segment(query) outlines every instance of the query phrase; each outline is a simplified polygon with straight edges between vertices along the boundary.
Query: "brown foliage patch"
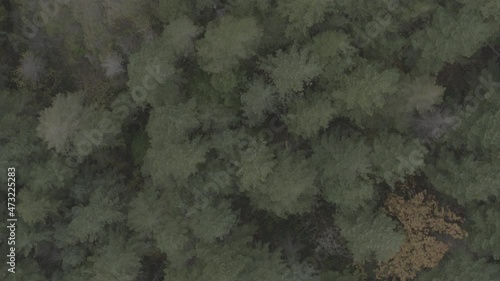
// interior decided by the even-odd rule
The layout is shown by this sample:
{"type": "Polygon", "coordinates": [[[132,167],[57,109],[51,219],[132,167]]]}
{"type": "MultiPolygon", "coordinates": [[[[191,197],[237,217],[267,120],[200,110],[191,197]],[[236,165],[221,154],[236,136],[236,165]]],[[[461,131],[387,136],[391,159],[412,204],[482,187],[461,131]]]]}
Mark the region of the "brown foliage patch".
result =
{"type": "MultiPolygon", "coordinates": [[[[396,217],[402,224],[406,235],[406,239],[399,253],[389,261],[380,265],[377,274],[377,278],[381,279],[396,280],[402,280],[404,281],[413,279],[420,270],[437,266],[440,261],[448,250],[450,245],[437,239],[433,234],[441,234],[450,236],[456,239],[463,239],[467,234],[460,226],[463,219],[451,211],[438,205],[434,197],[423,191],[406,200],[403,196],[392,194],[388,197],[385,203],[386,208],[389,214],[396,217]]],[[[409,187],[403,186],[404,189],[409,187]]]]}

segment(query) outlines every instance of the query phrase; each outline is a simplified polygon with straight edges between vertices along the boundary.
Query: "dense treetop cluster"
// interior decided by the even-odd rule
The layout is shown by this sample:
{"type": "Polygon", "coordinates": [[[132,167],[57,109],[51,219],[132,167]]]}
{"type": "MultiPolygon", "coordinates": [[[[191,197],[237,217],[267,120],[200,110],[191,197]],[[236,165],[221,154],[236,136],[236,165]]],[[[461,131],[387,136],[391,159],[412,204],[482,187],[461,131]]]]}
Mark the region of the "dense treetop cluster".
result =
{"type": "MultiPolygon", "coordinates": [[[[285,0],[43,0],[35,1],[7,0],[0,7],[1,44],[0,87],[0,172],[3,183],[8,166],[17,168],[17,273],[0,272],[0,280],[53,281],[253,281],[355,281],[359,280],[444,281],[500,281],[500,3],[496,0],[409,1],[285,0]]],[[[7,254],[6,232],[1,231],[0,251],[7,254]]],[[[7,198],[0,200],[2,218],[7,217],[7,198]]]]}

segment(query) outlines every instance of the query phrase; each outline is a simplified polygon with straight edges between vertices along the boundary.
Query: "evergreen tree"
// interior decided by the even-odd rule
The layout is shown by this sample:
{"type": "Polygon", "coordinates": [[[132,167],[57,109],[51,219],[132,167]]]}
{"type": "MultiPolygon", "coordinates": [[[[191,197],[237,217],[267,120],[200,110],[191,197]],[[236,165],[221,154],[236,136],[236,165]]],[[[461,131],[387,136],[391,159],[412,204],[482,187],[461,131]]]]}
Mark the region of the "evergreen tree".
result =
{"type": "Polygon", "coordinates": [[[335,221],[340,227],[342,236],[348,241],[348,246],[352,253],[354,261],[361,263],[370,261],[373,257],[377,261],[381,262],[386,261],[393,257],[400,250],[405,238],[404,234],[396,230],[397,224],[389,217],[381,213],[373,214],[364,209],[361,213],[351,213],[339,214],[335,216],[335,221]]]}
{"type": "Polygon", "coordinates": [[[372,199],[375,193],[372,182],[369,175],[372,171],[372,165],[370,161],[371,148],[366,145],[362,139],[348,138],[338,139],[332,135],[328,137],[323,137],[320,143],[315,145],[314,155],[312,159],[320,172],[319,179],[323,192],[323,197],[330,202],[335,204],[344,209],[355,209],[362,206],[366,206],[367,202],[372,199]]]}
{"type": "Polygon", "coordinates": [[[260,39],[262,36],[262,31],[253,17],[237,18],[233,16],[229,15],[223,17],[218,21],[209,24],[203,38],[196,42],[196,47],[200,62],[200,67],[207,72],[212,73],[218,73],[230,70],[238,66],[240,60],[246,59],[254,55],[260,39]]]}
{"type": "Polygon", "coordinates": [[[383,132],[373,141],[373,151],[370,157],[375,172],[383,180],[391,186],[394,186],[397,181],[404,181],[405,176],[413,175],[420,167],[424,165],[424,157],[427,153],[427,149],[415,139],[406,139],[402,136],[398,134],[392,134],[383,132]]]}
{"type": "Polygon", "coordinates": [[[126,238],[122,236],[118,236],[111,233],[109,236],[109,243],[97,251],[95,254],[86,259],[94,264],[89,270],[89,275],[93,276],[89,280],[101,281],[108,280],[122,280],[133,281],[137,276],[141,265],[137,250],[131,244],[126,242],[126,238]]]}
{"type": "Polygon", "coordinates": [[[475,259],[469,254],[463,251],[454,253],[446,259],[441,267],[428,271],[416,279],[419,281],[446,281],[451,280],[462,281],[470,281],[481,280],[492,281],[497,279],[500,272],[500,267],[496,264],[487,263],[486,259],[475,259]]]}
{"type": "Polygon", "coordinates": [[[500,237],[500,225],[498,221],[498,218],[500,211],[496,206],[492,204],[480,206],[475,206],[467,213],[470,215],[469,234],[469,239],[470,245],[474,251],[478,253],[482,256],[486,255],[493,256],[496,261],[500,259],[500,245],[499,241],[500,237]]]}
{"type": "Polygon", "coordinates": [[[338,108],[342,109],[341,113],[352,118],[355,122],[359,123],[365,115],[372,116],[374,112],[383,107],[388,101],[396,93],[399,88],[398,82],[400,78],[399,70],[391,69],[384,69],[379,66],[374,66],[370,64],[362,66],[344,79],[344,86],[340,89],[334,90],[332,94],[333,98],[338,104],[338,108]]]}
{"type": "Polygon", "coordinates": [[[262,62],[261,68],[269,74],[282,100],[287,100],[292,93],[302,93],[305,85],[311,84],[313,78],[317,76],[321,73],[321,66],[319,63],[318,58],[307,49],[300,49],[294,44],[290,49],[285,52],[280,50],[273,56],[269,56],[266,60],[262,62]]]}
{"type": "Polygon", "coordinates": [[[491,196],[498,198],[500,190],[496,187],[499,180],[498,172],[499,168],[497,161],[493,162],[479,159],[473,155],[467,155],[464,157],[457,157],[448,151],[444,151],[439,156],[436,166],[427,168],[426,173],[436,189],[454,198],[461,204],[466,204],[475,201],[486,201],[491,196]]]}
{"type": "Polygon", "coordinates": [[[278,1],[278,7],[277,9],[280,14],[288,19],[289,25],[286,31],[288,36],[290,36],[296,32],[300,32],[304,33],[315,24],[323,21],[325,16],[335,5],[335,1],[327,0],[304,1],[302,0],[295,0],[293,1],[278,1]]]}
{"type": "MultiPolygon", "coordinates": [[[[102,280],[269,280],[306,281],[393,280],[498,280],[498,229],[499,109],[499,3],[494,0],[413,1],[249,0],[177,0],[31,1],[13,0],[0,4],[1,52],[5,62],[0,71],[0,168],[16,167],[16,276],[2,270],[0,279],[73,281],[102,280]]],[[[11,195],[0,200],[0,213],[5,216],[13,209],[11,195]]],[[[12,182],[13,173],[2,172],[2,182],[12,182]]],[[[12,245],[0,243],[1,250],[8,254],[12,245]]],[[[9,232],[1,232],[0,238],[9,238],[9,232]]]]}
{"type": "Polygon", "coordinates": [[[317,188],[314,183],[316,174],[302,155],[279,155],[276,166],[266,179],[262,182],[258,183],[254,188],[249,190],[248,193],[253,203],[257,208],[267,210],[275,214],[280,217],[286,217],[287,215],[304,213],[310,209],[315,200],[315,196],[317,193],[317,188]]]}
{"type": "Polygon", "coordinates": [[[486,19],[476,10],[465,6],[461,11],[451,13],[443,7],[438,8],[434,14],[430,26],[423,30],[415,34],[412,38],[413,45],[422,52],[421,60],[418,67],[421,72],[426,71],[436,73],[446,62],[450,62],[459,58],[462,56],[469,57],[489,40],[498,31],[498,23],[486,19]]]}

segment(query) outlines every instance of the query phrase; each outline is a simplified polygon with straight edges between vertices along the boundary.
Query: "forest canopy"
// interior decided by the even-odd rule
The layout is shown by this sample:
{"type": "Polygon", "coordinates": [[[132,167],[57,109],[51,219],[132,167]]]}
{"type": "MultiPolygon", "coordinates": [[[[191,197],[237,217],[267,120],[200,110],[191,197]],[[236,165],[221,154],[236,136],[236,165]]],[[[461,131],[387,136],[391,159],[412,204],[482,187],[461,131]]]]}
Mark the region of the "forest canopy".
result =
{"type": "Polygon", "coordinates": [[[15,230],[1,230],[0,248],[9,270],[0,271],[0,280],[53,281],[218,281],[323,281],[394,280],[405,281],[499,281],[500,271],[500,3],[496,0],[409,1],[281,0],[84,0],[4,0],[0,6],[1,43],[0,88],[0,166],[4,188],[15,177],[15,192],[0,199],[2,218],[17,218],[15,230]],[[6,256],[14,251],[14,262],[6,256]]]}

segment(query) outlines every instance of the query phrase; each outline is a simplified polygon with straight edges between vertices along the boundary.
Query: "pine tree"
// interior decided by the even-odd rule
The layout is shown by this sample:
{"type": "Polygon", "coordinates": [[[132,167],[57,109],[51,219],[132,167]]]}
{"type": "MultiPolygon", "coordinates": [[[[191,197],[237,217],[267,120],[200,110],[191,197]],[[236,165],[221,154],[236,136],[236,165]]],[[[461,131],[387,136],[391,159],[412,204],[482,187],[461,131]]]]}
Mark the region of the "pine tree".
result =
{"type": "Polygon", "coordinates": [[[282,100],[287,100],[291,94],[303,92],[305,85],[311,84],[312,80],[321,73],[321,66],[319,63],[318,58],[307,49],[300,49],[294,44],[290,49],[285,52],[280,50],[273,56],[268,56],[267,60],[262,62],[261,68],[269,74],[273,81],[282,100]]]}
{"type": "Polygon", "coordinates": [[[195,39],[201,31],[201,28],[197,26],[187,17],[183,16],[169,22],[169,23],[164,30],[160,39],[164,48],[168,48],[172,50],[176,56],[187,56],[195,51],[194,44],[195,39]]]}
{"type": "MultiPolygon", "coordinates": [[[[133,102],[131,108],[132,110],[138,107],[145,108],[148,103],[153,107],[162,106],[166,104],[174,104],[180,101],[179,98],[183,97],[180,93],[179,84],[177,81],[179,76],[174,64],[177,57],[174,48],[166,48],[162,47],[162,40],[157,40],[150,42],[145,42],[139,51],[133,54],[129,58],[129,62],[127,69],[129,80],[127,83],[133,102]]],[[[163,35],[168,38],[173,31],[167,27],[163,35]]],[[[185,36],[181,41],[186,40],[185,36]]]]}
{"type": "Polygon", "coordinates": [[[249,89],[241,94],[242,109],[249,125],[253,125],[258,124],[263,121],[267,113],[272,110],[276,102],[274,94],[276,90],[272,86],[265,83],[263,78],[260,77],[256,79],[249,82],[249,89]]]}
{"type": "Polygon", "coordinates": [[[268,176],[265,181],[258,183],[256,187],[247,192],[252,201],[253,205],[260,209],[269,211],[280,217],[285,217],[291,214],[299,214],[308,211],[316,199],[314,197],[318,191],[314,183],[315,178],[317,174],[307,161],[300,155],[291,155],[283,155],[278,156],[278,162],[272,172],[268,176]]]}
{"type": "Polygon", "coordinates": [[[373,257],[377,261],[382,262],[388,260],[397,254],[401,247],[405,238],[405,234],[396,230],[397,224],[389,217],[381,213],[374,213],[364,210],[358,213],[335,214],[335,218],[336,224],[340,227],[342,236],[347,240],[348,246],[352,253],[354,261],[358,263],[369,262],[373,257]]]}
{"type": "Polygon", "coordinates": [[[94,242],[106,233],[105,231],[105,227],[114,223],[122,222],[124,219],[119,198],[112,194],[113,189],[109,190],[111,186],[106,187],[100,187],[93,192],[89,200],[88,206],[75,206],[71,209],[72,215],[72,219],[68,226],[67,231],[74,243],[83,242],[94,242]]]}
{"type": "Polygon", "coordinates": [[[285,32],[290,36],[296,32],[304,33],[315,24],[323,21],[327,13],[331,11],[331,9],[335,7],[335,1],[329,0],[319,0],[311,1],[296,0],[292,1],[278,1],[278,5],[277,9],[278,13],[287,18],[289,23],[289,26],[285,32]]]}
{"type": "Polygon", "coordinates": [[[492,204],[487,205],[479,206],[475,206],[468,211],[470,217],[469,226],[469,243],[472,249],[480,255],[483,256],[487,255],[492,256],[497,260],[500,260],[500,224],[497,219],[500,215],[500,211],[498,207],[492,204]]]}
{"type": "Polygon", "coordinates": [[[332,95],[334,101],[338,103],[337,106],[341,110],[341,114],[350,117],[357,123],[361,125],[360,122],[366,115],[371,116],[380,109],[393,97],[400,87],[398,83],[400,78],[400,74],[398,70],[394,69],[384,69],[379,66],[374,66],[370,64],[362,66],[356,70],[350,75],[345,78],[343,88],[333,90],[332,95]]]}
{"type": "Polygon", "coordinates": [[[151,120],[148,124],[147,130],[150,137],[151,148],[146,153],[144,160],[144,171],[151,175],[156,185],[168,181],[168,177],[172,176],[179,181],[184,182],[197,171],[197,165],[205,162],[205,155],[208,150],[208,145],[202,141],[205,140],[199,137],[189,139],[188,134],[200,125],[195,113],[196,101],[193,99],[186,103],[171,107],[161,107],[152,112],[151,120]]]}
{"type": "Polygon", "coordinates": [[[329,102],[325,94],[316,94],[316,92],[314,97],[294,100],[290,106],[289,110],[285,118],[285,122],[288,126],[289,131],[302,137],[309,138],[316,136],[319,131],[328,127],[330,121],[337,112],[336,108],[329,102]]]}
{"type": "Polygon", "coordinates": [[[236,224],[237,220],[236,215],[231,208],[229,200],[210,204],[209,198],[206,198],[203,203],[193,207],[190,216],[190,227],[193,231],[193,234],[205,242],[210,242],[218,238],[221,239],[230,232],[231,228],[236,224]]]}
{"type": "Polygon", "coordinates": [[[418,277],[416,280],[421,281],[490,281],[497,280],[500,273],[500,267],[496,264],[488,263],[486,259],[476,259],[464,251],[454,252],[454,253],[446,259],[440,267],[429,271],[418,277]]]}
{"type": "Polygon", "coordinates": [[[242,18],[237,18],[230,15],[222,17],[219,21],[209,24],[203,38],[196,42],[196,48],[201,68],[207,72],[212,73],[218,73],[232,69],[238,66],[240,60],[244,60],[254,55],[257,47],[262,36],[262,31],[254,18],[250,17],[242,18]]]}
{"type": "MultiPolygon", "coordinates": [[[[19,16],[5,17],[0,4],[0,22],[9,40],[0,45],[7,64],[0,72],[0,84],[10,89],[0,92],[0,169],[16,167],[18,213],[16,245],[18,268],[15,279],[33,281],[46,280],[79,281],[96,280],[263,281],[441,280],[498,280],[498,218],[499,144],[498,39],[500,5],[495,0],[415,1],[406,4],[400,1],[296,0],[195,0],[191,1],[89,0],[35,2],[14,0],[8,12],[19,16]],[[441,206],[448,200],[458,203],[461,215],[441,206]],[[283,236],[314,248],[283,245],[283,236]],[[14,43],[31,28],[35,37],[14,43]],[[19,65],[9,84],[7,71],[19,65]],[[472,253],[456,251],[465,244],[472,253]],[[15,44],[16,54],[6,44],[15,44]],[[439,200],[429,194],[441,193],[439,200]]],[[[7,197],[0,200],[0,213],[7,215],[7,197]]],[[[0,275],[2,281],[14,278],[4,271],[0,275]]],[[[8,254],[6,242],[0,248],[8,254]]]]}
{"type": "Polygon", "coordinates": [[[39,222],[44,223],[48,216],[52,214],[57,214],[58,206],[62,203],[53,199],[53,195],[48,192],[43,193],[23,188],[18,194],[19,200],[18,211],[19,215],[26,223],[31,224],[37,223],[39,222]]]}
{"type": "Polygon", "coordinates": [[[38,135],[47,142],[48,148],[54,148],[56,152],[63,153],[69,150],[69,142],[79,128],[80,123],[88,116],[89,110],[83,106],[83,96],[81,92],[69,94],[56,96],[51,107],[46,109],[40,113],[40,124],[37,129],[38,135]]]}
{"type": "Polygon", "coordinates": [[[166,212],[166,206],[159,199],[161,194],[157,189],[150,187],[141,191],[131,200],[129,210],[127,216],[127,221],[128,225],[131,229],[136,231],[141,235],[148,237],[151,237],[154,230],[159,227],[164,217],[163,213],[166,212]]]}
{"type": "Polygon", "coordinates": [[[476,201],[487,201],[490,196],[496,197],[500,196],[500,191],[497,187],[497,183],[500,181],[499,170],[499,166],[496,161],[492,162],[487,160],[479,159],[474,155],[466,155],[463,157],[457,157],[449,151],[444,151],[440,154],[435,166],[431,166],[425,169],[426,174],[429,178],[436,189],[456,199],[461,204],[467,204],[476,201]]]}
{"type": "Polygon", "coordinates": [[[433,15],[432,22],[426,29],[415,34],[412,38],[413,46],[422,51],[422,58],[418,66],[418,70],[435,73],[442,67],[444,63],[454,61],[462,56],[469,57],[488,41],[495,33],[498,29],[498,24],[492,21],[488,21],[476,10],[470,10],[466,6],[455,15],[443,7],[439,7],[433,15]]]}
{"type": "Polygon", "coordinates": [[[342,208],[353,209],[366,205],[369,200],[372,200],[374,193],[373,184],[369,176],[372,171],[372,165],[370,161],[370,157],[371,149],[361,138],[346,138],[338,139],[333,135],[328,137],[323,137],[320,142],[314,146],[314,155],[312,160],[320,173],[319,179],[323,192],[323,197],[328,201],[337,205],[342,208]]]}
{"type": "Polygon", "coordinates": [[[45,65],[43,61],[39,58],[35,56],[32,52],[29,52],[24,54],[20,65],[16,71],[27,81],[33,83],[37,83],[42,77],[45,70],[45,65]]]}
{"type": "Polygon", "coordinates": [[[391,186],[394,186],[397,181],[403,181],[406,176],[415,174],[418,169],[424,165],[424,157],[427,153],[427,149],[415,139],[406,139],[402,136],[398,134],[391,134],[383,132],[373,141],[373,151],[370,157],[374,172],[383,180],[391,186]]]}
{"type": "Polygon", "coordinates": [[[181,16],[186,15],[190,12],[192,8],[190,3],[180,0],[160,0],[158,5],[158,9],[155,14],[161,20],[166,23],[173,19],[181,16]]]}
{"type": "Polygon", "coordinates": [[[283,276],[288,276],[288,271],[284,264],[281,260],[278,252],[270,252],[267,246],[257,243],[253,248],[252,243],[252,236],[253,231],[248,226],[236,230],[224,244],[219,244],[201,245],[196,250],[195,254],[197,262],[193,264],[190,268],[179,269],[167,268],[165,271],[165,279],[180,280],[201,280],[205,281],[218,280],[241,280],[245,281],[256,280],[272,281],[277,280],[282,280],[283,276]]]}
{"type": "Polygon", "coordinates": [[[274,158],[274,153],[271,148],[261,141],[250,139],[249,146],[240,152],[240,162],[237,174],[240,178],[241,183],[240,188],[242,191],[246,191],[259,188],[264,183],[266,179],[273,171],[278,162],[274,158]]]}
{"type": "Polygon", "coordinates": [[[354,281],[365,280],[365,279],[362,273],[357,272],[351,273],[347,271],[343,272],[331,271],[329,271],[323,274],[321,280],[324,281],[354,281]]]}
{"type": "Polygon", "coordinates": [[[94,264],[90,270],[92,277],[88,280],[97,281],[105,281],[116,280],[133,281],[138,274],[141,266],[140,262],[140,258],[135,250],[130,243],[127,243],[126,238],[122,236],[114,235],[112,232],[109,236],[109,243],[97,251],[94,255],[86,259],[94,264]]]}

